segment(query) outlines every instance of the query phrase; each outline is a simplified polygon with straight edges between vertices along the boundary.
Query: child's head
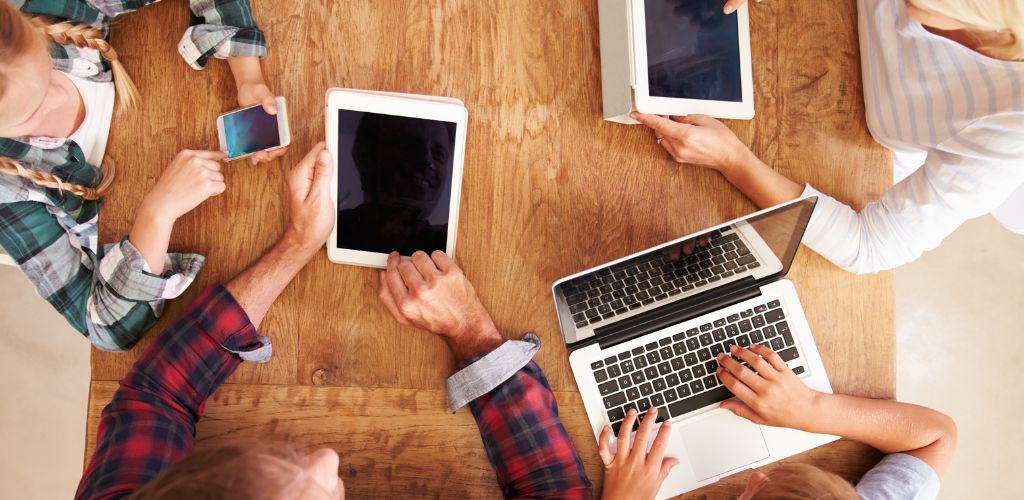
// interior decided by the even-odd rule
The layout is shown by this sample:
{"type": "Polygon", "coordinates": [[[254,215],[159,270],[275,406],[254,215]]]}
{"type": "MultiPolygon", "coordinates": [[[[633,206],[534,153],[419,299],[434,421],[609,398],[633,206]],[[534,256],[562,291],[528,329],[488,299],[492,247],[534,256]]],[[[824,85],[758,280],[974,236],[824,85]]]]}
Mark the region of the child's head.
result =
{"type": "Polygon", "coordinates": [[[739,500],[757,500],[761,499],[784,500],[800,500],[812,498],[822,500],[859,500],[859,496],[849,482],[834,474],[810,465],[802,464],[785,464],[770,469],[767,474],[755,470],[750,476],[745,491],[739,496],[739,500]]]}
{"type": "Polygon", "coordinates": [[[126,71],[119,61],[117,54],[105,40],[101,31],[88,26],[65,22],[58,22],[44,17],[28,17],[5,2],[0,2],[0,137],[17,137],[31,135],[46,114],[67,104],[71,97],[65,89],[54,81],[48,42],[94,49],[110,63],[119,100],[119,112],[132,108],[138,94],[126,71]]]}
{"type": "Polygon", "coordinates": [[[966,30],[974,33],[982,40],[989,40],[995,32],[1007,33],[1007,36],[998,37],[991,44],[983,42],[979,49],[985,53],[1005,60],[1024,60],[1024,3],[1020,0],[907,0],[907,8],[911,17],[928,26],[943,30],[966,30]]]}
{"type": "Polygon", "coordinates": [[[221,445],[195,451],[147,483],[129,498],[136,500],[168,500],[184,498],[196,500],[223,500],[239,498],[256,499],[279,499],[344,500],[344,484],[338,475],[339,457],[334,450],[327,448],[318,449],[310,453],[303,453],[288,445],[274,444],[237,443],[221,445]]]}

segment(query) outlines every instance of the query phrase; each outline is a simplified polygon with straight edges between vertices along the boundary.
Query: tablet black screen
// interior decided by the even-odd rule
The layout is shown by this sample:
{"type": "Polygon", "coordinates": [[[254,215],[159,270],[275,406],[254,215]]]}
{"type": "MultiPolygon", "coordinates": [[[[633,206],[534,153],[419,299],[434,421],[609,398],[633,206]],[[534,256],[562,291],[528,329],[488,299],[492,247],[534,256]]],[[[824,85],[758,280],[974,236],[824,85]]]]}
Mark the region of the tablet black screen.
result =
{"type": "Polygon", "coordinates": [[[455,147],[456,123],[356,111],[340,110],[338,117],[338,223],[337,248],[384,253],[395,251],[407,256],[418,250],[428,252],[446,249],[455,147]]]}
{"type": "Polygon", "coordinates": [[[726,0],[645,0],[645,20],[648,66],[649,95],[655,97],[680,98],[740,102],[742,97],[737,14],[725,15],[723,10],[726,0]]]}

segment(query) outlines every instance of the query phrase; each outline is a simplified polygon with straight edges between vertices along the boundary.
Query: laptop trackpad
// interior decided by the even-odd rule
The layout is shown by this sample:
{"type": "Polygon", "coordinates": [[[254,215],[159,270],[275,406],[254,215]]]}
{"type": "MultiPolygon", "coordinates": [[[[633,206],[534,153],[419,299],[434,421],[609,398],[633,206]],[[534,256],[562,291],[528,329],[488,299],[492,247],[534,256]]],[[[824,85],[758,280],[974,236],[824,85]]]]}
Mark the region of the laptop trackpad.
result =
{"type": "Polygon", "coordinates": [[[726,410],[720,410],[713,415],[685,426],[681,433],[697,481],[703,481],[726,472],[738,469],[754,462],[768,458],[769,452],[759,426],[726,410]]]}

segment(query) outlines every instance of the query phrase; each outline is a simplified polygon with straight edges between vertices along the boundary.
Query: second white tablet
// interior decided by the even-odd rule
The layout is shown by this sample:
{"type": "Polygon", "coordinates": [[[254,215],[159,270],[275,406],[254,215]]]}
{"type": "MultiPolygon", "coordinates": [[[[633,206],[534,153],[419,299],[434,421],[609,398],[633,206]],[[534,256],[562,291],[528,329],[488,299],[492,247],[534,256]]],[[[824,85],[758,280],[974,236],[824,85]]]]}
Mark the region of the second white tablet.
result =
{"type": "Polygon", "coordinates": [[[326,118],[327,146],[336,164],[332,185],[336,198],[338,216],[334,231],[327,245],[329,259],[333,262],[383,268],[386,264],[387,254],[395,250],[407,257],[419,249],[428,253],[438,249],[454,257],[467,119],[467,112],[461,101],[447,98],[343,89],[331,89],[327,94],[326,118]]]}

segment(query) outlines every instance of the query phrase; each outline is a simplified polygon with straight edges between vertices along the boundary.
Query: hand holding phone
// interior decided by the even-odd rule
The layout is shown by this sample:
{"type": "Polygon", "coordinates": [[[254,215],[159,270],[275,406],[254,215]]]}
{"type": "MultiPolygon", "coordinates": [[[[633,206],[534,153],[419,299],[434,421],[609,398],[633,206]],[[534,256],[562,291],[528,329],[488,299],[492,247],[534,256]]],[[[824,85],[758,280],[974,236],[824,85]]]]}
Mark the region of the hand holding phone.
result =
{"type": "Polygon", "coordinates": [[[272,151],[284,148],[290,144],[290,131],[288,123],[286,103],[284,97],[276,97],[277,114],[269,115],[260,104],[229,112],[218,116],[217,122],[220,150],[225,152],[230,160],[248,157],[264,151],[272,151]]]}

